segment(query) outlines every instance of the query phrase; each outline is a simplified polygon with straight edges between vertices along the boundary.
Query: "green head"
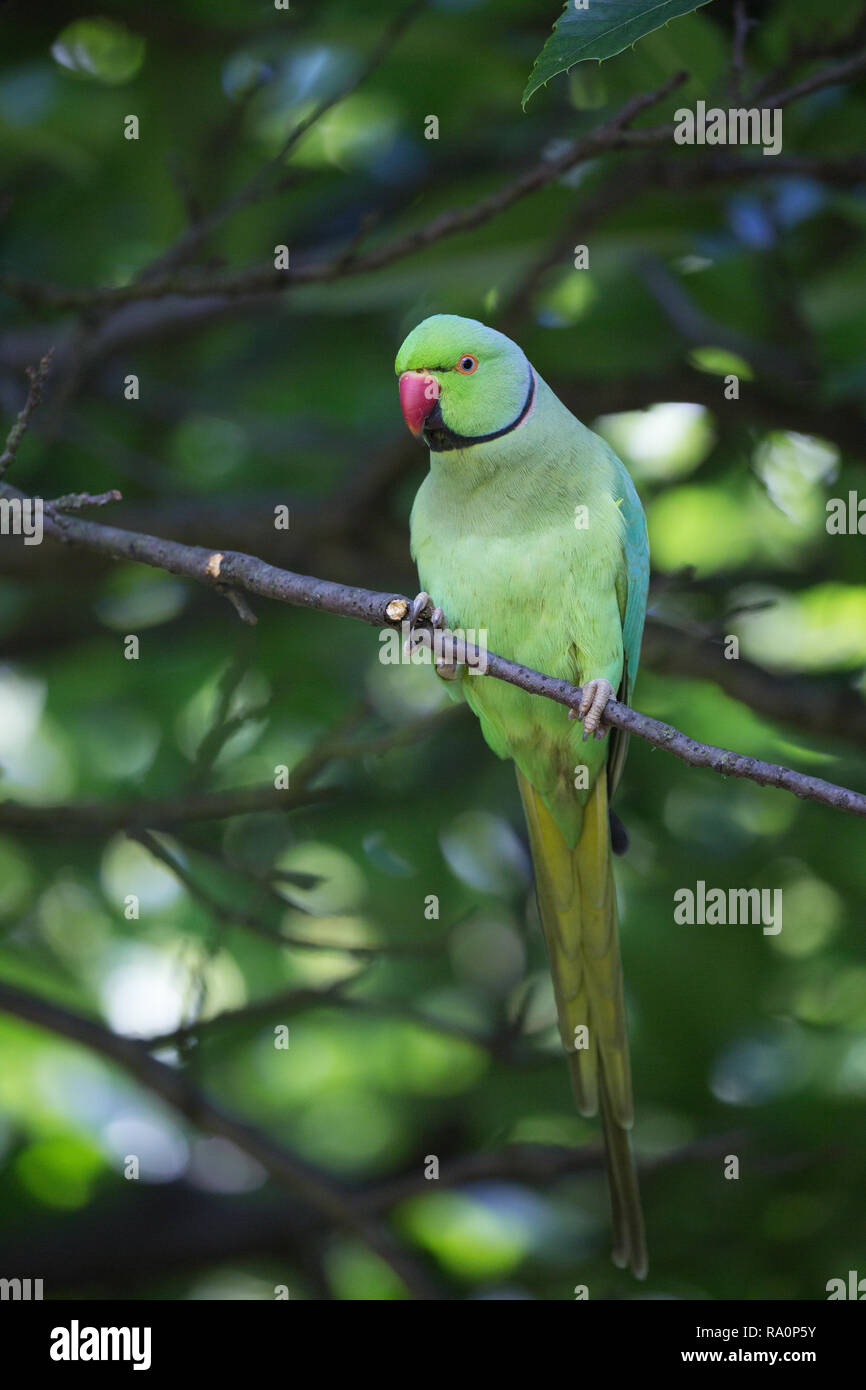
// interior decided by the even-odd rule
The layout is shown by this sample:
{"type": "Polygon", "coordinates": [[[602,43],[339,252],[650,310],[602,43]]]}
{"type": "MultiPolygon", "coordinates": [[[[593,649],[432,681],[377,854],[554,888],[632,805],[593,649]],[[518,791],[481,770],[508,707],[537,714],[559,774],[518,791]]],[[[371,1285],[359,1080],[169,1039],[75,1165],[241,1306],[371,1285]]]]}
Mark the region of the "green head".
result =
{"type": "Polygon", "coordinates": [[[504,436],[520,426],[531,414],[536,391],[536,376],[521,349],[506,336],[475,320],[453,315],[435,315],[424,320],[408,335],[397,354],[395,369],[400,381],[401,408],[408,427],[417,438],[422,438],[434,452],[466,448],[504,436]]]}

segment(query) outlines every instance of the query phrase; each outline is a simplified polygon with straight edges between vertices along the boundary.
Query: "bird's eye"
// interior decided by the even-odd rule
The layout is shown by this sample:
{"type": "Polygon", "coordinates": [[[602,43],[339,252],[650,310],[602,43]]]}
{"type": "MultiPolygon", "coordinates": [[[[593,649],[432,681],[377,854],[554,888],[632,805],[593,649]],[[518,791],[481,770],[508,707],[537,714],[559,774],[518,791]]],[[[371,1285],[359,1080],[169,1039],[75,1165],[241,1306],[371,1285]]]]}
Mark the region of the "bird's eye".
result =
{"type": "Polygon", "coordinates": [[[463,374],[471,374],[478,368],[478,362],[477,358],[470,354],[464,354],[460,359],[456,365],[456,369],[463,374]]]}

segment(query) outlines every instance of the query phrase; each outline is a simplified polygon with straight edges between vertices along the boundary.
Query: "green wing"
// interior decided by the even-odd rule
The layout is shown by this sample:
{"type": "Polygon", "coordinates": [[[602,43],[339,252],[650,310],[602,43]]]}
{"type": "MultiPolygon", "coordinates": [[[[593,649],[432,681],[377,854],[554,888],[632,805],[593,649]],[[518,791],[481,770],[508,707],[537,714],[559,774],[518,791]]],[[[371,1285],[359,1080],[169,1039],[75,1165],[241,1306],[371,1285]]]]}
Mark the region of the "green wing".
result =
{"type": "MultiPolygon", "coordinates": [[[[617,698],[626,703],[630,702],[639,664],[649,584],[649,546],[643,509],[629,474],[620,461],[616,458],[616,471],[622,499],[620,505],[625,521],[621,567],[618,575],[617,592],[623,632],[623,674],[617,698]]],[[[608,787],[611,800],[619,783],[628,749],[629,735],[622,730],[612,729],[610,737],[611,746],[608,763],[608,787]]]]}

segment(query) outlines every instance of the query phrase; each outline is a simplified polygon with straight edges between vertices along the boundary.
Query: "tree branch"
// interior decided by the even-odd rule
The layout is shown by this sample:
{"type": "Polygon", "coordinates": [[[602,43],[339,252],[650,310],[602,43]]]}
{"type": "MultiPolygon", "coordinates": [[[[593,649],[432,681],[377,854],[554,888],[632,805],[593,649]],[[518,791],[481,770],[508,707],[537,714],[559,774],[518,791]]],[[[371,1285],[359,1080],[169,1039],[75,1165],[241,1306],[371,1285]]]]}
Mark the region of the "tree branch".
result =
{"type": "Polygon", "coordinates": [[[281,790],[268,783],[260,786],[200,793],[175,795],[157,799],[140,799],[99,803],[61,803],[35,805],[6,800],[0,802],[0,826],[7,831],[63,838],[108,834],[122,830],[133,832],[138,829],[168,830],[194,822],[226,819],[232,816],[271,811],[285,812],[332,801],[336,793],[334,788],[281,790]]]}
{"type": "MultiPolygon", "coordinates": [[[[302,987],[292,988],[206,1019],[197,1019],[170,1032],[146,1039],[147,1050],[154,1051],[170,1046],[180,1047],[225,1027],[242,1027],[269,1019],[282,1019],[320,1008],[340,1009],[361,1016],[396,1019],[468,1044],[488,1053],[494,1060],[509,1066],[525,1068],[543,1068],[562,1063],[560,1054],[532,1048],[522,1031],[523,1019],[502,1018],[490,1032],[484,1033],[453,1019],[432,1015],[399,999],[351,995],[346,993],[367,971],[361,970],[346,975],[325,988],[302,987]]],[[[390,954],[441,954],[446,931],[439,940],[405,948],[371,948],[390,954]]],[[[353,948],[332,944],[327,948],[351,954],[353,948]]]]}
{"type": "Polygon", "coordinates": [[[349,1195],[246,1121],[220,1106],[179,1070],[153,1059],[138,1041],[120,1036],[81,1015],[0,981],[0,1010],[83,1046],[114,1063],[199,1128],[226,1139],[261,1165],[279,1187],[317,1209],[337,1228],[358,1237],[390,1266],[416,1299],[437,1298],[436,1292],[403,1250],[373,1215],[362,1210],[349,1195]]]}
{"type": "Polygon", "coordinates": [[[134,301],[180,294],[186,297],[243,296],[284,291],[294,285],[316,283],[377,270],[452,235],[478,227],[529,194],[534,193],[577,164],[607,151],[663,144],[671,139],[672,124],[632,131],[631,123],[646,109],[666,97],[685,80],[686,73],[678,73],[653,92],[631,98],[619,112],[602,125],[574,141],[553,159],[542,159],[517,178],[471,206],[446,212],[416,229],[367,253],[347,257],[344,250],[330,260],[301,263],[286,273],[270,266],[249,268],[225,276],[165,277],[118,287],[71,289],[52,285],[27,283],[10,276],[0,276],[0,290],[31,305],[67,309],[119,306],[134,301]]]}
{"type": "MultiPolygon", "coordinates": [[[[140,279],[126,286],[70,288],[23,281],[13,276],[0,276],[0,290],[32,306],[71,309],[120,306],[135,301],[179,295],[189,298],[220,296],[231,298],[283,292],[293,285],[320,282],[379,269],[448,236],[475,228],[581,162],[612,151],[659,146],[670,141],[673,128],[670,123],[634,131],[629,128],[638,115],[667,96],[688,76],[680,71],[654,91],[631,98],[619,112],[602,125],[575,140],[554,159],[544,159],[516,179],[470,207],[445,213],[423,226],[365,254],[348,255],[343,251],[327,261],[310,261],[293,267],[288,275],[269,266],[249,268],[226,275],[168,276],[140,279]]],[[[782,109],[817,90],[854,79],[866,70],[866,52],[862,52],[763,99],[763,106],[782,109]]],[[[230,199],[218,219],[235,209],[230,199]]],[[[289,136],[288,149],[295,142],[295,131],[289,136]]],[[[309,120],[318,119],[321,112],[315,111],[309,120]]],[[[242,206],[246,190],[240,196],[242,206]]]]}
{"type": "MultiPolygon", "coordinates": [[[[0,800],[0,828],[9,831],[61,839],[107,835],[122,830],[134,838],[141,831],[156,830],[177,832],[192,824],[263,812],[288,812],[303,807],[330,804],[341,793],[338,787],[314,788],[309,784],[330,761],[353,761],[402,747],[419,738],[437,733],[459,710],[453,706],[368,738],[351,740],[340,737],[344,729],[330,730],[290,771],[291,788],[278,789],[271,783],[250,787],[206,792],[195,787],[159,798],[90,803],[61,803],[38,805],[0,800]]],[[[282,937],[282,944],[292,944],[288,938],[282,937]]],[[[195,853],[204,853],[196,844],[195,853]]]]}
{"type": "MultiPolygon", "coordinates": [[[[118,1196],[112,1192],[81,1211],[36,1219],[4,1238],[4,1263],[9,1270],[38,1268],[52,1297],[105,1284],[110,1289],[133,1289],[170,1274],[238,1260],[271,1257],[284,1263],[287,1257],[304,1273],[304,1254],[311,1244],[320,1242],[325,1229],[319,1212],[287,1197],[269,1201],[261,1195],[211,1194],[182,1181],[141,1187],[127,1207],[118,1211],[118,1196]],[[121,1240],[125,1259],[118,1266],[117,1243],[121,1240]]],[[[601,1146],[591,1145],[573,1149],[543,1144],[512,1144],[502,1149],[472,1154],[441,1154],[438,1188],[497,1181],[549,1189],[564,1178],[604,1173],[605,1159],[601,1146]]],[[[730,1152],[740,1152],[750,1138],[744,1131],[730,1131],[689,1143],[678,1149],[638,1162],[642,1177],[688,1163],[709,1163],[730,1152]]],[[[358,1203],[376,1213],[386,1213],[401,1201],[431,1189],[422,1163],[417,1161],[356,1194],[358,1203]]],[[[418,1153],[442,1149],[438,1136],[424,1136],[418,1153]]],[[[750,1158],[753,1169],[775,1171],[779,1160],[750,1158]]],[[[793,1156],[802,1168],[824,1156],[815,1152],[793,1156]]]]}
{"type": "MultiPolygon", "coordinates": [[[[199,297],[178,292],[163,299],[121,304],[103,319],[88,340],[86,364],[78,363],[78,384],[100,362],[125,347],[202,331],[218,321],[269,311],[275,293],[284,293],[289,287],[284,273],[278,284],[252,293],[223,292],[218,281],[199,297]]],[[[792,174],[817,179],[842,188],[856,187],[866,176],[866,158],[860,155],[832,158],[780,155],[770,161],[713,152],[690,154],[685,158],[658,159],[650,179],[636,162],[618,175],[628,188],[633,177],[635,193],[646,191],[646,185],[681,195],[697,187],[754,180],[763,181],[792,174]]],[[[834,408],[811,409],[800,391],[767,394],[767,410],[763,411],[776,424],[787,424],[778,417],[781,406],[803,416],[822,414],[824,433],[856,456],[864,453],[862,426],[848,426],[846,417],[862,413],[844,401],[834,408]]],[[[0,366],[15,370],[43,349],[45,330],[28,328],[11,331],[0,343],[0,366]]],[[[383,267],[390,262],[382,247],[369,254],[380,258],[376,264],[340,252],[333,260],[313,263],[315,277],[335,281],[343,275],[383,267]]],[[[30,285],[0,277],[0,287],[28,302],[40,304],[45,285],[30,285]]],[[[76,356],[75,334],[55,326],[50,331],[59,340],[58,360],[76,356]]],[[[400,256],[416,250],[413,233],[389,245],[400,256]]],[[[741,411],[751,412],[759,388],[754,382],[740,404],[741,411]]],[[[477,223],[464,221],[444,228],[442,235],[467,229],[477,223]]],[[[656,390],[666,392],[665,380],[659,380],[656,390]]],[[[91,290],[73,291],[86,300],[91,290]]],[[[607,387],[626,398],[619,385],[607,387]]],[[[596,216],[595,203],[589,203],[590,216],[596,216]]],[[[469,217],[471,208],[460,214],[461,219],[469,217]]]]}
{"type": "Polygon", "coordinates": [[[813,734],[838,737],[866,746],[866,702],[847,681],[828,678],[792,677],[767,670],[742,657],[735,660],[724,659],[721,641],[697,632],[685,631],[657,618],[649,618],[645,629],[642,660],[649,668],[668,674],[712,681],[733,698],[747,705],[762,717],[779,721],[813,734]]]}
{"type": "Polygon", "coordinates": [[[31,416],[40,403],[46,381],[52,365],[53,349],[49,349],[36,368],[26,367],[29,385],[25,403],[15,422],[8,433],[0,459],[0,480],[4,476],[15,458],[19,445],[29,426],[31,416]]]}
{"type": "MultiPolygon", "coordinates": [[[[363,945],[292,935],[282,930],[278,919],[290,909],[303,913],[308,910],[287,896],[283,897],[266,883],[257,884],[259,895],[271,909],[270,913],[232,906],[222,900],[202,884],[180,859],[148,830],[141,828],[128,832],[129,836],[166,867],[192,898],[205,908],[222,925],[245,928],[276,946],[309,951],[333,951],[364,960],[371,960],[380,955],[421,955],[431,953],[433,947],[417,943],[363,945]]],[[[194,1033],[199,1025],[192,1024],[189,1030],[194,1033]]]]}
{"type": "MultiPolygon", "coordinates": [[[[197,580],[214,588],[227,583],[236,589],[302,607],[359,619],[377,627],[400,627],[408,611],[410,601],[403,596],[350,587],[274,567],[252,556],[226,551],[210,551],[104,525],[75,516],[58,515],[45,517],[45,530],[69,544],[84,546],[115,558],[122,557],[197,580]]],[[[709,768],[724,777],[737,777],[788,791],[802,799],[807,799],[866,818],[866,795],[790,769],[715,746],[704,744],[613,699],[605,708],[604,723],[626,730],[673,754],[691,766],[709,768]]],[[[568,682],[490,653],[486,653],[487,676],[495,678],[577,710],[582,691],[568,682]]],[[[477,648],[466,647],[456,652],[456,660],[478,660],[477,648]]],[[[0,482],[0,496],[24,496],[18,490],[0,482]]]]}
{"type": "Polygon", "coordinates": [[[823,43],[809,43],[795,42],[785,61],[758,84],[749,94],[744,104],[753,105],[762,104],[767,93],[775,89],[794,72],[805,64],[847,54],[853,49],[858,49],[866,39],[866,9],[855,21],[853,27],[844,35],[835,37],[823,43]]]}
{"type": "Polygon", "coordinates": [[[762,97],[761,104],[768,109],[783,107],[828,86],[842,84],[860,76],[866,71],[866,48],[842,62],[813,74],[794,85],[782,91],[762,97]]]}
{"type": "Polygon", "coordinates": [[[413,0],[392,21],[370,55],[353,77],[331,95],[316,104],[312,111],[293,126],[277,154],[260,168],[240,190],[226,198],[204,217],[190,226],[172,247],[148,266],[138,279],[138,284],[153,283],[162,272],[171,270],[188,259],[217,228],[237,211],[257,201],[285,168],[286,160],[305,135],[331,110],[352,94],[374,73],[408,27],[426,7],[428,0],[413,0]]]}
{"type": "Polygon", "coordinates": [[[746,11],[745,0],[735,0],[734,11],[734,21],[731,62],[728,86],[732,100],[739,100],[740,96],[745,62],[745,48],[748,32],[754,21],[750,20],[746,11]]]}

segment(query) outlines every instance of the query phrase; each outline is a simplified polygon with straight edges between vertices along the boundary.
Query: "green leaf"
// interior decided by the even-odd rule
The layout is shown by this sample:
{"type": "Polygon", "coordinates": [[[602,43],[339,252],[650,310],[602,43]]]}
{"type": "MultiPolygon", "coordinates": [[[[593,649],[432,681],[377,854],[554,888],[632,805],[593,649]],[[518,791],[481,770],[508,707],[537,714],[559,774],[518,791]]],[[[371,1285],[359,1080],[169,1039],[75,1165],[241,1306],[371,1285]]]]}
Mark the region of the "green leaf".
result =
{"type": "Polygon", "coordinates": [[[532,95],[553,77],[567,71],[577,63],[592,59],[600,62],[614,56],[664,24],[706,4],[709,0],[587,0],[586,8],[576,8],[575,0],[567,0],[566,7],[532,69],[522,100],[524,108],[532,95]]]}
{"type": "Polygon", "coordinates": [[[51,48],[52,57],[63,67],[77,76],[96,80],[111,85],[121,85],[131,80],[138,72],[144,59],[146,43],[144,39],[128,30],[123,24],[107,18],[93,17],[77,20],[66,26],[58,36],[51,48]]]}

